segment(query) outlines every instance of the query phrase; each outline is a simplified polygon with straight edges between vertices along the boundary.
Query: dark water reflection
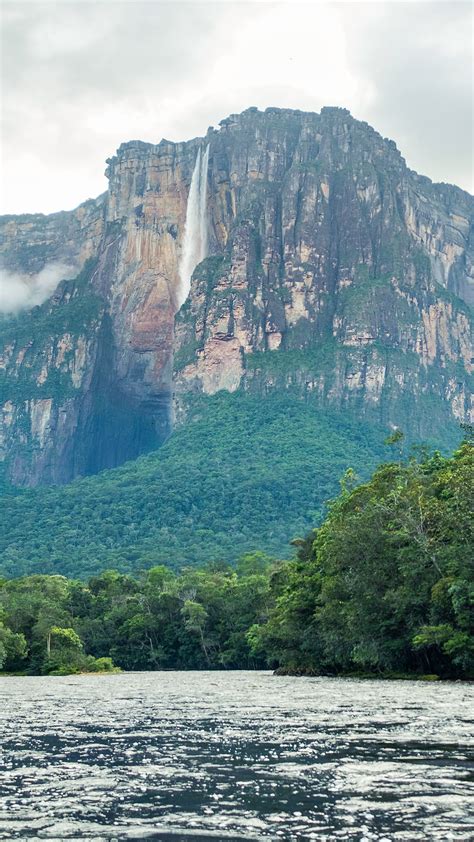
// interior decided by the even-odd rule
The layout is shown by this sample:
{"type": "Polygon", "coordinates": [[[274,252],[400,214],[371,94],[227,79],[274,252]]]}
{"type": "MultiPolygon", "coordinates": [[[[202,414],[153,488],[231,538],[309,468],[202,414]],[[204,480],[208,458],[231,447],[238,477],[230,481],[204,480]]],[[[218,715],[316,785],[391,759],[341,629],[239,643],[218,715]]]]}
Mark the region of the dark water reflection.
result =
{"type": "Polygon", "coordinates": [[[173,842],[223,839],[348,840],[466,840],[474,837],[468,802],[474,791],[474,779],[469,762],[474,693],[472,685],[272,677],[268,672],[161,672],[107,676],[0,679],[1,778],[0,783],[0,839],[97,840],[152,839],[173,842]]]}

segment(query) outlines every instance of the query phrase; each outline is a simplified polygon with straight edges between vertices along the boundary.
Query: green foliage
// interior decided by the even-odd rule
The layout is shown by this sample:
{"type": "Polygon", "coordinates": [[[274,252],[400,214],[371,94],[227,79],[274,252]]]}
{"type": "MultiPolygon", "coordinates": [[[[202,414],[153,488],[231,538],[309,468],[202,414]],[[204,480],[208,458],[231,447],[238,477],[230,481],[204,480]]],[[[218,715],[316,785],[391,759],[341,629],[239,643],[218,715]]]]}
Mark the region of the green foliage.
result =
{"type": "Polygon", "coordinates": [[[195,360],[196,351],[199,349],[199,343],[193,339],[187,343],[183,344],[174,355],[173,363],[174,371],[179,371],[195,360]]]}
{"type": "Polygon", "coordinates": [[[283,672],[375,675],[397,677],[416,674],[424,680],[474,677],[474,599],[472,506],[474,466],[474,447],[466,441],[450,458],[423,453],[420,459],[379,465],[370,480],[359,485],[351,468],[344,473],[339,496],[332,501],[326,520],[303,539],[294,539],[298,557],[279,563],[260,551],[244,554],[233,566],[217,560],[201,569],[187,568],[177,574],[164,565],[156,565],[135,577],[111,569],[90,578],[87,583],[58,576],[36,575],[0,582],[0,669],[59,675],[81,672],[115,671],[115,664],[124,669],[176,669],[277,667],[283,672]]]}
{"type": "Polygon", "coordinates": [[[67,332],[76,335],[80,334],[85,326],[98,315],[101,307],[101,301],[94,292],[90,284],[90,279],[95,267],[95,261],[90,259],[85,264],[79,275],[74,280],[62,282],[67,293],[65,299],[59,302],[49,299],[41,305],[15,316],[3,317],[0,322],[0,339],[2,343],[14,342],[20,347],[27,344],[39,344],[45,340],[50,340],[67,332]]]}
{"type": "Polygon", "coordinates": [[[81,640],[77,633],[71,628],[64,628],[57,626],[53,626],[47,630],[47,655],[43,667],[43,672],[50,674],[58,674],[62,675],[81,671],[82,644],[81,640]]]}
{"type": "Polygon", "coordinates": [[[474,465],[474,447],[466,441],[450,458],[425,454],[421,461],[380,465],[369,482],[353,488],[344,482],[340,496],[331,504],[327,520],[300,546],[297,560],[289,564],[283,578],[280,573],[272,589],[274,604],[268,621],[250,630],[248,638],[253,652],[266,652],[269,660],[289,671],[350,673],[358,669],[370,673],[417,672],[448,677],[474,676],[474,551],[472,512],[474,465]]]}
{"type": "Polygon", "coordinates": [[[109,671],[114,668],[113,663],[96,661],[93,656],[85,654],[82,640],[77,629],[71,602],[71,596],[77,585],[61,576],[35,575],[14,580],[0,582],[0,616],[3,620],[0,624],[0,669],[11,672],[18,670],[41,674],[62,675],[87,671],[109,671]]]}
{"type": "Polygon", "coordinates": [[[33,576],[0,582],[0,609],[6,625],[0,624],[0,669],[8,670],[16,667],[15,658],[21,659],[21,668],[29,673],[60,675],[83,672],[114,672],[116,664],[126,669],[248,667],[264,666],[265,658],[252,656],[246,637],[249,628],[267,615],[270,571],[275,562],[257,552],[243,558],[235,571],[226,564],[212,565],[203,570],[185,570],[178,576],[163,566],[156,566],[137,579],[109,570],[84,583],[55,576],[33,576]],[[63,625],[55,625],[59,617],[63,625]]]}
{"type": "Polygon", "coordinates": [[[12,490],[4,494],[0,506],[0,572],[13,577],[37,571],[64,574],[76,578],[86,577],[106,568],[135,571],[163,564],[175,569],[225,559],[231,563],[245,553],[257,550],[281,558],[289,555],[288,543],[296,534],[304,534],[322,517],[325,501],[338,493],[338,479],[350,465],[364,478],[386,451],[382,443],[386,432],[335,413],[323,412],[316,406],[296,398],[289,392],[264,398],[249,395],[220,393],[212,398],[196,400],[190,409],[190,420],[184,428],[177,429],[162,449],[117,468],[60,488],[12,490]]]}
{"type": "Polygon", "coordinates": [[[399,443],[404,440],[404,435],[402,431],[397,428],[393,433],[388,436],[385,441],[385,444],[390,445],[395,445],[399,443]]]}
{"type": "Polygon", "coordinates": [[[88,672],[106,672],[110,673],[119,671],[115,665],[110,657],[105,657],[95,658],[92,656],[88,656],[85,661],[85,667],[88,672]]]}
{"type": "MultiPolygon", "coordinates": [[[[360,372],[374,365],[391,373],[383,388],[384,415],[397,419],[397,423],[407,431],[407,443],[412,444],[419,436],[431,446],[451,449],[459,442],[459,431],[446,404],[440,397],[445,388],[446,377],[464,383],[466,375],[460,363],[447,359],[442,368],[433,367],[429,374],[419,366],[419,357],[414,353],[390,346],[378,339],[360,347],[344,346],[334,338],[317,345],[307,344],[303,335],[299,333],[301,321],[294,327],[296,347],[247,354],[244,361],[246,370],[252,374],[245,380],[245,387],[250,393],[267,394],[269,381],[273,390],[288,393],[293,389],[297,401],[305,394],[305,400],[311,400],[312,390],[308,384],[316,385],[324,380],[324,401],[328,400],[333,383],[335,371],[360,372]],[[410,390],[396,383],[398,378],[416,385],[416,398],[410,390]]],[[[363,407],[354,395],[349,411],[355,419],[362,412],[366,423],[376,423],[380,416],[380,408],[365,401],[363,407]]],[[[287,333],[287,343],[293,343],[292,330],[287,333]]]]}
{"type": "Polygon", "coordinates": [[[13,632],[0,621],[0,670],[13,670],[20,668],[27,654],[27,645],[26,640],[23,634],[13,632]]]}
{"type": "MultiPolygon", "coordinates": [[[[17,351],[21,350],[25,351],[23,364],[12,370],[6,369],[0,373],[0,403],[11,400],[17,403],[35,398],[51,398],[62,400],[75,394],[75,389],[69,372],[49,367],[47,378],[42,382],[38,376],[44,365],[47,347],[52,346],[56,340],[66,334],[75,337],[82,335],[88,336],[97,324],[103,304],[92,288],[90,281],[96,262],[89,259],[78,276],[74,280],[62,282],[63,294],[58,301],[54,297],[26,312],[13,316],[0,316],[0,348],[13,345],[17,351]]],[[[65,362],[69,356],[74,351],[65,353],[65,362]]]]}
{"type": "Polygon", "coordinates": [[[335,340],[330,340],[323,344],[311,346],[307,348],[297,348],[289,350],[279,350],[256,352],[245,356],[245,368],[251,371],[261,371],[265,373],[287,375],[296,372],[320,373],[334,370],[339,348],[335,340]]]}

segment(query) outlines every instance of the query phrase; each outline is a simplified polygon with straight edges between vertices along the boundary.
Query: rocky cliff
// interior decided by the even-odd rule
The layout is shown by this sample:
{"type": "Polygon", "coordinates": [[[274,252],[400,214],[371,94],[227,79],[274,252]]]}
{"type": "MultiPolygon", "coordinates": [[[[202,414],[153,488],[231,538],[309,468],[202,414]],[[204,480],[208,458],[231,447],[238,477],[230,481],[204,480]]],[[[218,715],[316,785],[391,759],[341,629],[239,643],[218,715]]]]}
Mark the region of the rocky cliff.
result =
{"type": "Polygon", "coordinates": [[[73,263],[81,269],[77,279],[62,282],[49,300],[32,311],[2,320],[0,445],[9,477],[18,484],[59,483],[118,464],[160,444],[170,431],[174,406],[175,423],[183,423],[194,395],[243,390],[263,395],[273,390],[294,390],[295,399],[332,407],[393,426],[398,424],[417,438],[436,435],[470,417],[470,305],[474,299],[473,197],[453,186],[435,184],[409,170],[394,144],[342,109],[326,108],[319,114],[273,109],[233,115],[203,137],[184,143],[125,143],[108,163],[109,192],[70,213],[2,218],[4,268],[34,275],[52,260],[73,263]],[[194,269],[189,296],[177,314],[188,195],[198,151],[209,147],[205,199],[207,257],[194,269]]]}

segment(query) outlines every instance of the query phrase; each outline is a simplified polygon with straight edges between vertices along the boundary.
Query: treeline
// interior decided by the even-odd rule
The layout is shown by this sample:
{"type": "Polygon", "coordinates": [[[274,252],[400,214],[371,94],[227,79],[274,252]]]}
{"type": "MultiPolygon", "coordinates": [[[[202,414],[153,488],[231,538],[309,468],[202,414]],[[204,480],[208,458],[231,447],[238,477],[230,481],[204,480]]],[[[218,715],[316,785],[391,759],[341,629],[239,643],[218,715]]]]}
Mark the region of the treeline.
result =
{"type": "Polygon", "coordinates": [[[295,394],[272,395],[262,399],[245,394],[220,392],[214,396],[195,400],[189,422],[177,429],[163,447],[118,468],[75,481],[66,486],[19,489],[0,485],[0,574],[10,578],[39,573],[59,574],[85,580],[109,568],[132,574],[161,564],[178,571],[186,567],[202,567],[210,561],[224,559],[232,564],[244,554],[257,549],[277,558],[291,558],[289,540],[295,535],[304,535],[322,518],[325,501],[338,494],[338,479],[350,465],[365,479],[381,460],[390,455],[382,443],[386,431],[333,412],[323,412],[313,404],[296,399],[295,394]]]}
{"type": "Polygon", "coordinates": [[[36,575],[0,582],[0,659],[4,670],[54,674],[117,666],[127,670],[231,668],[250,668],[266,666],[265,656],[253,654],[247,634],[252,625],[263,622],[271,609],[271,561],[260,552],[243,557],[234,568],[224,564],[214,564],[203,570],[188,569],[177,575],[164,566],[156,566],[137,578],[114,571],[107,571],[85,583],[60,576],[36,575]]]}
{"type": "Polygon", "coordinates": [[[4,671],[52,674],[119,667],[127,670],[233,668],[277,668],[283,672],[311,674],[432,674],[447,678],[474,678],[474,583],[473,554],[474,447],[466,441],[450,458],[422,453],[407,463],[395,462],[379,466],[368,483],[357,484],[351,471],[345,474],[340,495],[331,503],[324,523],[297,544],[297,557],[291,562],[277,562],[260,553],[246,554],[234,566],[216,562],[201,570],[187,569],[177,574],[161,564],[135,577],[109,570],[86,583],[61,577],[36,575],[0,582],[0,666],[4,671]]]}
{"type": "Polygon", "coordinates": [[[350,471],[346,475],[340,496],[330,505],[329,513],[321,527],[299,543],[298,559],[286,565],[272,590],[274,602],[267,621],[249,632],[254,651],[277,661],[284,671],[344,674],[356,670],[371,673],[424,673],[450,678],[474,678],[474,547],[473,522],[474,482],[474,447],[466,440],[451,458],[424,454],[406,464],[382,464],[368,483],[356,485],[350,471]]]}

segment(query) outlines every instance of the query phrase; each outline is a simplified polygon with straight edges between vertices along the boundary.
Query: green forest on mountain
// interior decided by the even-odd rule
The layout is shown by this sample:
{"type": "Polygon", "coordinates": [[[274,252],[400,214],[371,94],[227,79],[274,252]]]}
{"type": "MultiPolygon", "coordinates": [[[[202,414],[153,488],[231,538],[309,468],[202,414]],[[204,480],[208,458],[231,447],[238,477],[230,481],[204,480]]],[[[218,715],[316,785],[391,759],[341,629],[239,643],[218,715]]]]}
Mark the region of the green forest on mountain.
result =
{"type": "Polygon", "coordinates": [[[186,425],[177,429],[162,448],[113,470],[108,470],[59,488],[20,489],[5,485],[0,506],[0,574],[11,577],[34,573],[57,573],[76,578],[87,578],[111,567],[123,572],[138,572],[162,563],[174,570],[220,561],[235,562],[243,553],[259,550],[278,558],[291,557],[289,543],[295,536],[306,534],[323,516],[325,502],[338,492],[338,479],[351,466],[363,480],[389,452],[383,443],[387,430],[333,412],[325,411],[289,392],[265,396],[265,400],[239,392],[232,395],[224,392],[195,402],[186,425]]]}
{"type": "MultiPolygon", "coordinates": [[[[381,464],[367,482],[359,483],[349,469],[322,523],[296,543],[297,557],[288,561],[273,560],[261,552],[245,553],[234,566],[216,561],[200,569],[187,568],[178,573],[160,564],[134,576],[111,570],[93,576],[86,582],[57,575],[33,575],[0,581],[0,668],[7,672],[51,674],[114,670],[238,668],[270,667],[288,673],[341,675],[360,674],[393,677],[402,674],[458,679],[474,677],[473,477],[474,446],[465,440],[451,457],[419,450],[418,457],[381,464]]],[[[308,491],[314,478],[309,474],[301,483],[308,491]]],[[[391,442],[398,447],[396,434],[391,442]]]]}

